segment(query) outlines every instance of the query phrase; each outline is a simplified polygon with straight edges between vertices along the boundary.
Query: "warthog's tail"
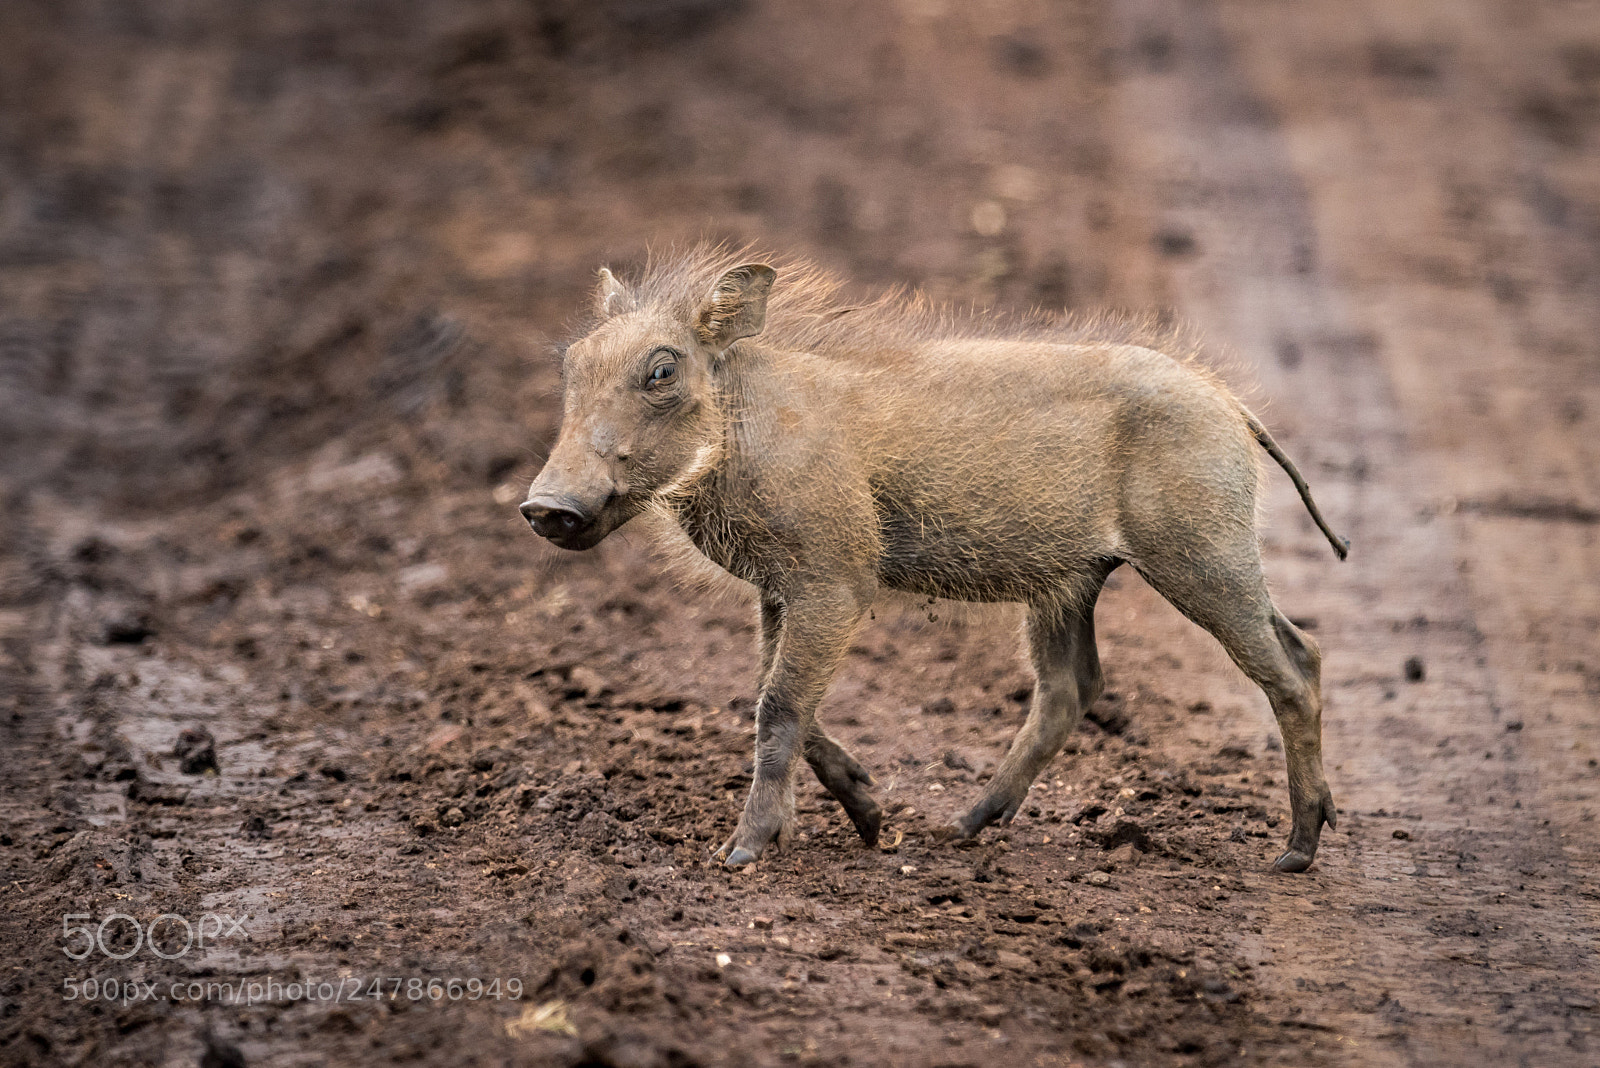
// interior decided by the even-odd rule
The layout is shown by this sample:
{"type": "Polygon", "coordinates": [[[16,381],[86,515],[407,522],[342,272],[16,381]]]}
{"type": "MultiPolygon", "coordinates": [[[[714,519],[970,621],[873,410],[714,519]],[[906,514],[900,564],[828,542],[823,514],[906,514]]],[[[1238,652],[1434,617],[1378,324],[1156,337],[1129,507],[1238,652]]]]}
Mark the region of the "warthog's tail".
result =
{"type": "Polygon", "coordinates": [[[1247,424],[1256,440],[1279,465],[1286,471],[1310,515],[1318,527],[1324,534],[1340,560],[1347,559],[1351,543],[1333,532],[1311,496],[1310,489],[1294,464],[1281,449],[1256,416],[1246,409],[1241,408],[1247,424]]]}

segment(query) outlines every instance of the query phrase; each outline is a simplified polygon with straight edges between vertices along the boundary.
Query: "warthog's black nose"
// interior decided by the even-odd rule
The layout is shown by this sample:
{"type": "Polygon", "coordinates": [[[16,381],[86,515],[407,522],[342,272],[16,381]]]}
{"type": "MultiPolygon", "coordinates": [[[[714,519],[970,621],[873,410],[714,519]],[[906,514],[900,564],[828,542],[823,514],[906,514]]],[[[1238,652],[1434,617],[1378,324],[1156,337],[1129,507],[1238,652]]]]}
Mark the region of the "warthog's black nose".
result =
{"type": "Polygon", "coordinates": [[[537,497],[524,502],[519,509],[535,532],[541,536],[558,543],[576,538],[590,529],[595,519],[569,502],[550,497],[537,497]]]}

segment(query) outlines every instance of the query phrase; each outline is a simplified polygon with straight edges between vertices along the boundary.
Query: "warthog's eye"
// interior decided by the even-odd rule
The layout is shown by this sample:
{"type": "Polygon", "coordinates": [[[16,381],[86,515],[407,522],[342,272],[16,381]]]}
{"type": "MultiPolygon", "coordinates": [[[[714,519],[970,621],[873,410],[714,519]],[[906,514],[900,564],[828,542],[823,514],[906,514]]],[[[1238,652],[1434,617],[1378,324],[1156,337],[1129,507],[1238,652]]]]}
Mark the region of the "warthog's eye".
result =
{"type": "Polygon", "coordinates": [[[663,348],[651,354],[656,361],[647,373],[645,385],[647,389],[658,389],[675,382],[678,376],[678,353],[672,350],[663,348]]]}

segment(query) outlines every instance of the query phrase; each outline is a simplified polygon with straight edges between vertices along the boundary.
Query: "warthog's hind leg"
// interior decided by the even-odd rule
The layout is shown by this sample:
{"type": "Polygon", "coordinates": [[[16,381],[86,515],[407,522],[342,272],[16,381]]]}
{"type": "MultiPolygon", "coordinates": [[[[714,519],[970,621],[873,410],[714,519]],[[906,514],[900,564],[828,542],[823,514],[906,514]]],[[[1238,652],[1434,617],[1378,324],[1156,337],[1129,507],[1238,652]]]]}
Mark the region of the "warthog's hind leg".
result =
{"type": "Polygon", "coordinates": [[[1085,607],[1062,610],[1056,607],[1036,608],[1029,616],[1027,626],[1030,651],[1036,679],[1029,715],[979,802],[952,828],[959,837],[971,838],[992,822],[1008,823],[1020,807],[1035,777],[1053,758],[1103,689],[1103,680],[1096,648],[1092,596],[1085,607]]]}
{"type": "Polygon", "coordinates": [[[1293,873],[1306,871],[1317,853],[1322,825],[1336,826],[1336,808],[1322,770],[1320,654],[1314,641],[1289,622],[1272,603],[1261,572],[1259,557],[1253,541],[1230,557],[1214,558],[1201,568],[1190,559],[1168,569],[1147,562],[1139,570],[1155,588],[1189,618],[1213,634],[1237,665],[1266,693],[1278,722],[1286,756],[1293,823],[1287,849],[1273,864],[1278,871],[1293,873]]]}

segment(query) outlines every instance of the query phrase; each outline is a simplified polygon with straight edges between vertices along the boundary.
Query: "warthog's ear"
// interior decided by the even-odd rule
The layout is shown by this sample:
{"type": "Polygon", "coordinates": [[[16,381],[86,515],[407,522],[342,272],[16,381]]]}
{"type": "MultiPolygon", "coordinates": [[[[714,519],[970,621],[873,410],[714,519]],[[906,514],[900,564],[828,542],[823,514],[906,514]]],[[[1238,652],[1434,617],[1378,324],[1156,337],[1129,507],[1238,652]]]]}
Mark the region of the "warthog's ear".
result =
{"type": "Polygon", "coordinates": [[[633,298],[626,288],[612,273],[607,267],[601,267],[598,272],[599,280],[595,295],[595,311],[602,318],[609,318],[633,307],[633,298]]]}
{"type": "Polygon", "coordinates": [[[739,339],[756,335],[763,329],[768,296],[775,277],[775,270],[764,264],[747,264],[728,270],[714,285],[697,314],[696,331],[701,342],[719,353],[739,339]]]}

